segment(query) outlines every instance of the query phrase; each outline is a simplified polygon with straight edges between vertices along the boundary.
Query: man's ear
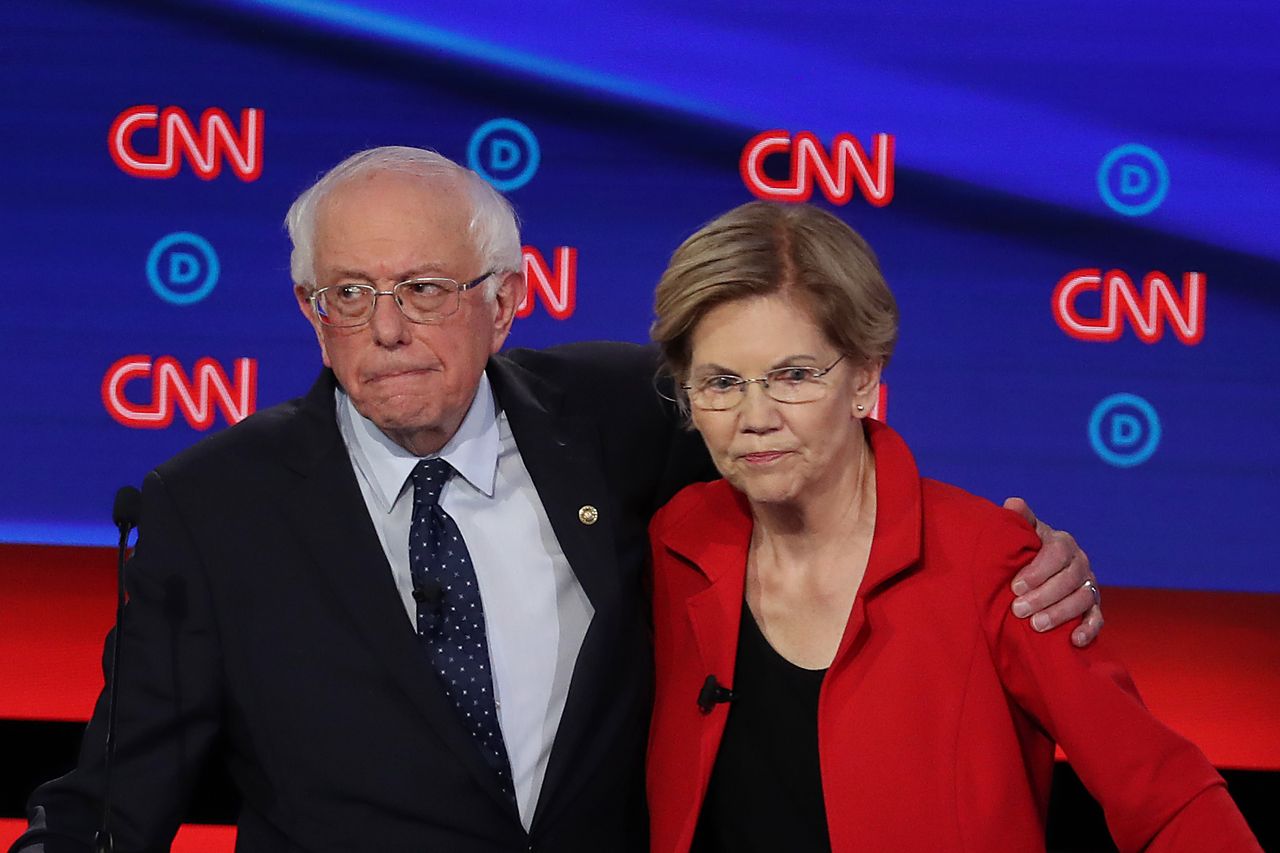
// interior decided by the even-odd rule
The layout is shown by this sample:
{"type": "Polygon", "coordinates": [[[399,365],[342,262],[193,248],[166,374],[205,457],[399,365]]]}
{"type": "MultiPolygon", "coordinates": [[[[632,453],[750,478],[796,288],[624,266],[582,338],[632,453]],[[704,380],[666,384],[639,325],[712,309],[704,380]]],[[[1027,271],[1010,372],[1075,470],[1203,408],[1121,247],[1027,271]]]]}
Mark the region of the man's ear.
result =
{"type": "Polygon", "coordinates": [[[854,371],[855,382],[852,414],[859,419],[869,416],[874,409],[878,401],[881,375],[883,365],[879,362],[866,362],[854,371]]]}
{"type": "Polygon", "coordinates": [[[315,313],[309,298],[311,291],[303,285],[295,283],[294,294],[301,312],[314,329],[321,352],[323,364],[327,367],[331,367],[321,323],[315,313]]]}
{"type": "Polygon", "coordinates": [[[502,277],[493,301],[494,313],[492,329],[491,353],[496,353],[500,350],[509,334],[518,308],[525,298],[526,286],[524,275],[519,272],[496,273],[502,277]]]}

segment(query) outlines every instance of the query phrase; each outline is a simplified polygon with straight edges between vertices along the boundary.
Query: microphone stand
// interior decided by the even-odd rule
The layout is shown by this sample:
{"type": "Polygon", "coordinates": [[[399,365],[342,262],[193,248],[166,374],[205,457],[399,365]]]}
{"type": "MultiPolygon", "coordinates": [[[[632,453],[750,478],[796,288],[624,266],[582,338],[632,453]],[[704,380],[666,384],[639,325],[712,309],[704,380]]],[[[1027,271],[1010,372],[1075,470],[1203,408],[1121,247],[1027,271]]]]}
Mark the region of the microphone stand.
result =
{"type": "Polygon", "coordinates": [[[111,803],[111,781],[116,738],[117,696],[120,671],[120,655],[125,598],[125,565],[129,533],[139,522],[141,495],[135,487],[127,486],[118,490],[113,509],[113,520],[119,532],[117,576],[116,625],[110,665],[111,678],[108,690],[108,711],[105,743],[103,796],[101,824],[94,837],[94,853],[114,853],[114,841],[109,826],[111,803]]]}

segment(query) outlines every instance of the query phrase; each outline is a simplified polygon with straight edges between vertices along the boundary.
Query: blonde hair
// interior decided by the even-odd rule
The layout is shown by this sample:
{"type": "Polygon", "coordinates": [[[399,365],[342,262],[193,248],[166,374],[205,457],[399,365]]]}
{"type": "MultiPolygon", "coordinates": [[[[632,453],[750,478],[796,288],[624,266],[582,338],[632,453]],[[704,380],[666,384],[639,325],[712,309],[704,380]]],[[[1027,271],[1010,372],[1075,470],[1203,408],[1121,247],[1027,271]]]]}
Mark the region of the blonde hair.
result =
{"type": "Polygon", "coordinates": [[[860,363],[887,364],[896,343],[899,317],[896,303],[881,273],[875,254],[865,240],[837,217],[808,204],[790,205],[750,202],[720,215],[685,240],[673,255],[655,290],[655,316],[650,335],[660,348],[665,368],[679,383],[685,380],[690,366],[692,333],[709,311],[723,303],[780,293],[798,300],[837,350],[860,363]]]}

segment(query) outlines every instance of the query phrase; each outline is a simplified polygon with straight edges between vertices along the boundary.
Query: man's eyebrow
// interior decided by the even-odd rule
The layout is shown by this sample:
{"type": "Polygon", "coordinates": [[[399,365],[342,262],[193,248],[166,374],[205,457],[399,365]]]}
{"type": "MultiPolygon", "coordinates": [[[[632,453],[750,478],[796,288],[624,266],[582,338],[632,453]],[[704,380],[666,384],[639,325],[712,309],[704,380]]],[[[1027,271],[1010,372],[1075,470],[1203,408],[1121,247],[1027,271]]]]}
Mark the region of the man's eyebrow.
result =
{"type": "MultiPolygon", "coordinates": [[[[433,262],[421,264],[399,273],[394,277],[396,282],[422,277],[449,277],[445,265],[433,262]]],[[[374,277],[364,271],[352,268],[338,268],[331,271],[332,277],[339,280],[350,279],[369,281],[373,281],[374,277]]]]}
{"type": "Polygon", "coordinates": [[[411,278],[427,276],[442,277],[452,277],[444,264],[433,262],[427,262],[427,263],[419,265],[401,273],[397,280],[406,280],[411,278]]]}
{"type": "Polygon", "coordinates": [[[354,269],[341,268],[331,271],[331,277],[335,280],[346,280],[350,279],[371,280],[369,276],[362,272],[354,269]]]}

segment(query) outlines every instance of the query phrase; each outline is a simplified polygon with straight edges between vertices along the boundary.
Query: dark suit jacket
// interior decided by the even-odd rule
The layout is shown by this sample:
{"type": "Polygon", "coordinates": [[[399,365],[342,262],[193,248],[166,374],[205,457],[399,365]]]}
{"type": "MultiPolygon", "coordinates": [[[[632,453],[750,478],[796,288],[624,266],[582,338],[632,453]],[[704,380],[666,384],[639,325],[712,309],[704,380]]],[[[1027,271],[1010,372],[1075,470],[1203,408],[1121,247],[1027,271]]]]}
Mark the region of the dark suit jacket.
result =
{"type": "MultiPolygon", "coordinates": [[[[335,423],[332,373],[325,373],[306,397],[264,411],[186,451],[148,475],[143,488],[143,531],[128,570],[131,599],[124,618],[113,827],[118,851],[167,849],[204,761],[221,753],[242,795],[238,851],[590,851],[645,848],[642,761],[652,685],[647,613],[641,582],[650,514],[687,481],[711,472],[697,436],[683,431],[653,392],[654,354],[644,347],[585,343],[546,351],[516,351],[492,359],[487,371],[556,535],[595,612],[578,659],[531,829],[527,835],[432,673],[405,613],[335,423]],[[597,506],[600,520],[589,526],[578,519],[581,506],[597,506]]],[[[48,852],[86,849],[98,820],[106,705],[100,698],[75,771],[36,790],[29,805],[33,828],[15,846],[44,841],[48,852]]]]}

